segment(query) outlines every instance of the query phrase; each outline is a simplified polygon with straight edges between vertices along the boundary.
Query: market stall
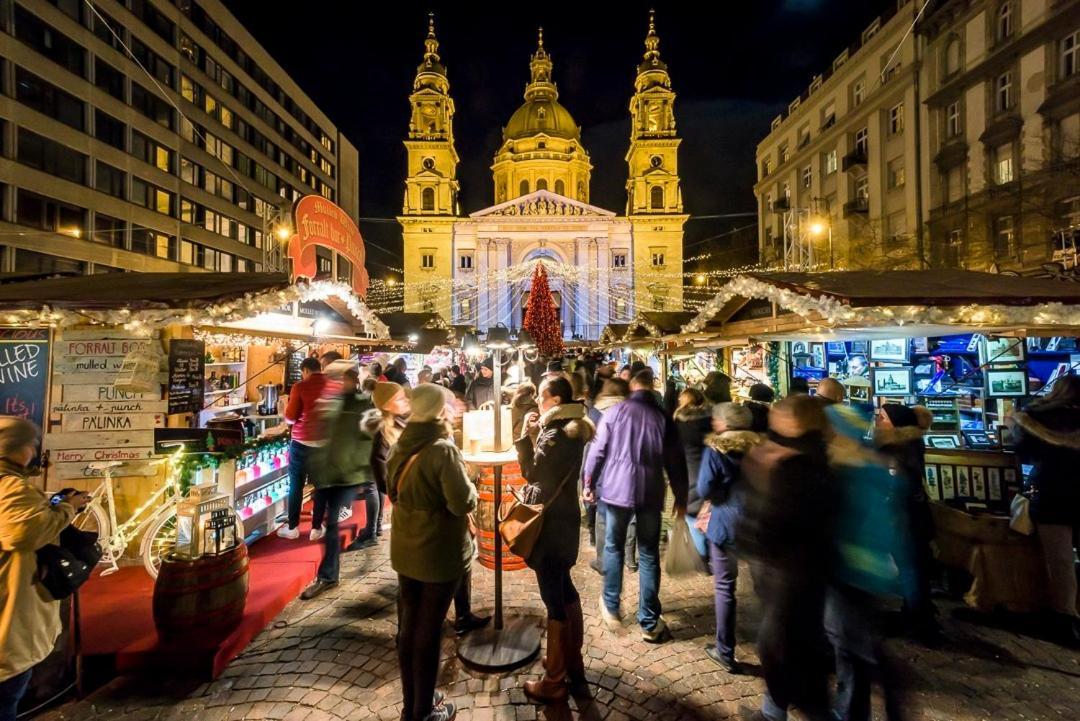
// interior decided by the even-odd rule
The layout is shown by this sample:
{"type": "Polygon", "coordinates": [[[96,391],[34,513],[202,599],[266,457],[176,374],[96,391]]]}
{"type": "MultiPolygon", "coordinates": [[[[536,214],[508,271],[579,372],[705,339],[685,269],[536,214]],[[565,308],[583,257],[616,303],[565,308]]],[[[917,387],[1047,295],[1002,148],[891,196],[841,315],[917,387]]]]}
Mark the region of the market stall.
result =
{"type": "Polygon", "coordinates": [[[1010,449],[1007,420],[1015,409],[1048,390],[1059,376],[1080,371],[1080,285],[1061,281],[949,270],[814,273],[751,273],[733,278],[680,332],[664,338],[669,344],[724,345],[734,372],[759,373],[784,395],[791,378],[805,378],[812,389],[825,377],[837,378],[847,389],[847,402],[877,406],[890,402],[925,405],[934,418],[927,439],[927,492],[937,504],[938,531],[949,550],[940,560],[969,572],[976,579],[967,600],[978,607],[1031,607],[1036,601],[1015,598],[1015,585],[1001,580],[1039,551],[1034,539],[1007,531],[1010,499],[1021,489],[1026,469],[1010,449]]]}

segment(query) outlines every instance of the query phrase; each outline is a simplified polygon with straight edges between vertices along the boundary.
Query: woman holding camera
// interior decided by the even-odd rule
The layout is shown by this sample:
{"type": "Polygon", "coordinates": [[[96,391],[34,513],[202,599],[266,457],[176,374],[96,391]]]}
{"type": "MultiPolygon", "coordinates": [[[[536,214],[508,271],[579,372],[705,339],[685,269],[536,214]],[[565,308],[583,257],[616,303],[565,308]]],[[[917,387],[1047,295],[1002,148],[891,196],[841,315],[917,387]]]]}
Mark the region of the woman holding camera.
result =
{"type": "Polygon", "coordinates": [[[37,579],[37,551],[46,545],[56,543],[60,533],[90,499],[84,493],[70,492],[53,505],[47,495],[28,482],[28,468],[36,456],[40,433],[35,425],[20,418],[0,415],[0,721],[15,721],[17,705],[28,687],[33,667],[49,656],[61,631],[60,602],[53,600],[37,579]]]}

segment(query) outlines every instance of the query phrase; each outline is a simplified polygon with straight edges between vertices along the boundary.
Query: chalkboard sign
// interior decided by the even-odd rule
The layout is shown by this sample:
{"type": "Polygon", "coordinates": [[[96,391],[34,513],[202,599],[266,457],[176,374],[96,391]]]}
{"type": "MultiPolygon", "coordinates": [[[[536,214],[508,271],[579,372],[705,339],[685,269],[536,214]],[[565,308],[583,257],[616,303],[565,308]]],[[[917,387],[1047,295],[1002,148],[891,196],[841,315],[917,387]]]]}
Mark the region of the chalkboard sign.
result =
{"type": "Polygon", "coordinates": [[[292,386],[300,382],[302,378],[301,364],[307,356],[306,351],[301,349],[289,353],[286,360],[286,365],[284,383],[284,389],[287,395],[290,391],[292,386]]]}
{"type": "Polygon", "coordinates": [[[168,414],[196,413],[202,410],[204,404],[205,364],[205,345],[203,341],[184,339],[175,339],[170,342],[168,373],[168,414]]]}
{"type": "Polygon", "coordinates": [[[0,414],[20,417],[35,423],[40,429],[44,426],[47,403],[50,348],[49,329],[24,329],[0,328],[0,414]]]}

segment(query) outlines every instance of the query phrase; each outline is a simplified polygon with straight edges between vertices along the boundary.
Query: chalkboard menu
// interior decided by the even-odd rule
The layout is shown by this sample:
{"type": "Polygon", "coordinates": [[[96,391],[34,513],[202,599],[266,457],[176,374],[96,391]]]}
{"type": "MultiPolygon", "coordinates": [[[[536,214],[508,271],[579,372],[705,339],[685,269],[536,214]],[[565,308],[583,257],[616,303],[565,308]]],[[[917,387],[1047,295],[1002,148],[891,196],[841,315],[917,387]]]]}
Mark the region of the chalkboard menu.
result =
{"type": "Polygon", "coordinates": [[[50,347],[49,329],[26,329],[0,328],[0,414],[20,417],[35,423],[39,428],[43,428],[47,401],[50,347]]]}
{"type": "Polygon", "coordinates": [[[300,382],[302,378],[301,364],[307,355],[304,349],[289,352],[286,361],[286,365],[284,383],[284,389],[287,395],[290,391],[292,386],[300,382]]]}
{"type": "Polygon", "coordinates": [[[196,413],[202,410],[204,404],[205,364],[205,342],[186,339],[175,339],[170,342],[168,373],[168,414],[196,413]]]}

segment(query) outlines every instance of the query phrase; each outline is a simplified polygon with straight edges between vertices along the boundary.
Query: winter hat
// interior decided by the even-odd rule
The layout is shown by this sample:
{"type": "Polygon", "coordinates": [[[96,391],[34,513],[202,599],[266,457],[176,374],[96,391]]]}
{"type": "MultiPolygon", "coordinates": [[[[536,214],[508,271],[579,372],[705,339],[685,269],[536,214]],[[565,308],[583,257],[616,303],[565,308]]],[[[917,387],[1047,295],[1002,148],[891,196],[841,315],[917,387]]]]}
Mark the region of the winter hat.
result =
{"type": "Polygon", "coordinates": [[[562,360],[552,360],[547,363],[546,372],[551,373],[561,373],[563,370],[563,364],[562,360]]]}
{"type": "Polygon", "coordinates": [[[386,410],[385,406],[395,397],[404,390],[402,386],[397,383],[391,382],[377,382],[372,395],[374,406],[380,410],[386,410]]]}
{"type": "Polygon", "coordinates": [[[714,405],[712,411],[712,415],[714,419],[722,421],[728,430],[747,430],[751,429],[753,422],[753,415],[749,408],[744,405],[727,402],[714,405]]]}
{"type": "Polygon", "coordinates": [[[409,418],[409,422],[430,422],[440,417],[446,405],[446,396],[441,387],[434,384],[426,383],[413,388],[410,399],[412,412],[409,418]]]}
{"type": "Polygon", "coordinates": [[[494,366],[492,358],[486,358],[481,364],[482,367],[486,367],[490,370],[493,370],[494,366]]]}
{"type": "Polygon", "coordinates": [[[0,416],[0,457],[6,457],[28,445],[37,444],[40,438],[40,432],[37,426],[31,422],[15,416],[0,416]]]}
{"type": "Polygon", "coordinates": [[[882,411],[887,415],[894,428],[899,428],[919,425],[916,413],[910,408],[901,404],[895,403],[888,403],[881,406],[882,411]]]}

